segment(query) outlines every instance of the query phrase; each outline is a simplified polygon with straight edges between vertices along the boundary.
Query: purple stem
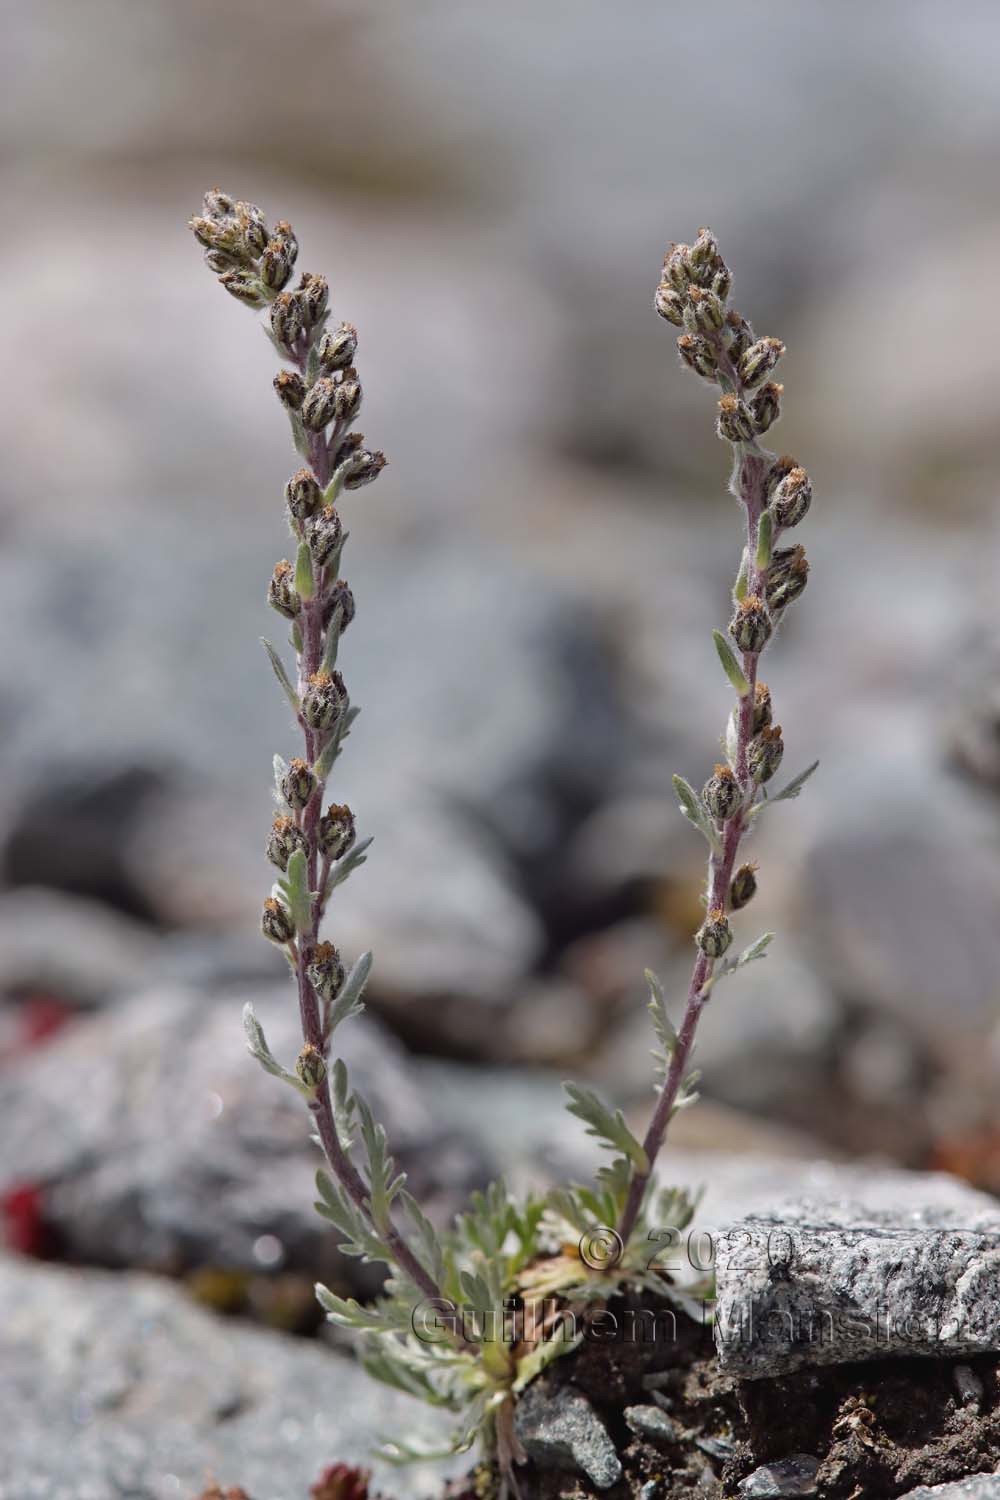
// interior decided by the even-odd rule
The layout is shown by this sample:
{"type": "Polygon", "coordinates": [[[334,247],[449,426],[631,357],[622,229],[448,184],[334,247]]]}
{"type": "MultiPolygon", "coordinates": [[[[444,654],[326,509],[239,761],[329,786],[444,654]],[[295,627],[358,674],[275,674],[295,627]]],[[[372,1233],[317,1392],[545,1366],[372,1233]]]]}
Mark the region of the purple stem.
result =
{"type": "MultiPolygon", "coordinates": [[[[338,1135],[329,1087],[324,1084],[310,1102],[319,1140],[332,1172],[364,1218],[372,1223],[367,1185],[342,1144],[338,1135]]],[[[312,903],[312,920],[308,931],[299,934],[296,971],[302,1038],[326,1057],[329,1048],[319,998],[306,973],[316,947],[323,904],[322,889],[312,903]]],[[[301,613],[302,648],[299,659],[299,694],[303,693],[309,678],[321,668],[324,644],[323,612],[325,600],[325,581],[322,571],[316,579],[313,599],[303,601],[301,613]]],[[[441,1290],[408,1245],[392,1220],[378,1231],[399,1268],[426,1298],[444,1301],[441,1290]]],[[[316,892],[320,866],[317,833],[326,783],[318,783],[303,811],[301,827],[306,840],[309,889],[316,892]]],[[[319,485],[324,489],[330,480],[331,456],[323,433],[308,434],[308,458],[319,485]]],[[[301,721],[307,762],[313,766],[324,745],[323,736],[301,721]]],[[[295,363],[305,377],[309,351],[307,344],[294,351],[295,363]]],[[[334,452],[343,434],[335,427],[330,447],[334,452]]]]}
{"type": "MultiPolygon", "coordinates": [[[[674,1052],[642,1145],[649,1165],[646,1173],[632,1169],[626,1200],[617,1228],[622,1244],[627,1244],[638,1220],[657,1155],[661,1149],[687,1069],[702,1011],[710,998],[711,988],[705,989],[714,972],[715,960],[700,951],[692,972],[685,1009],[674,1052]]],[[[730,888],[754,787],[748,764],[748,753],[753,731],[758,660],[760,653],[742,653],[742,666],[750,691],[739,700],[734,770],[744,798],[744,808],[722,826],[722,852],[711,854],[707,909],[728,910],[730,888]]],[[[764,576],[755,563],[758,523],[765,505],[765,488],[769,464],[768,457],[754,440],[737,448],[737,490],[746,513],[747,593],[764,593],[764,576]]],[[[722,388],[743,395],[742,383],[718,335],[715,342],[722,388]]]]}

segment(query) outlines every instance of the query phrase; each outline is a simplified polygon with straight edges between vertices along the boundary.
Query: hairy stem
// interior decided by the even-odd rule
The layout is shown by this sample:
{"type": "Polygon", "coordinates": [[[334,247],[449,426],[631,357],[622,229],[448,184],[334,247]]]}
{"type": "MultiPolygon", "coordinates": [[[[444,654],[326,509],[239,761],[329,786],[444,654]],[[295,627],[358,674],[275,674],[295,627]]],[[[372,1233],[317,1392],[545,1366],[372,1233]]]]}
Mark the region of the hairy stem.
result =
{"type": "MultiPolygon", "coordinates": [[[[308,931],[300,934],[296,967],[299,1009],[303,1040],[326,1058],[329,1048],[321,1005],[306,971],[315,950],[325,902],[324,890],[327,862],[321,858],[317,841],[326,781],[319,781],[303,811],[301,825],[305,839],[309,889],[315,893],[312,903],[312,921],[308,931]]],[[[367,1221],[372,1224],[367,1186],[339,1139],[329,1087],[322,1085],[310,1103],[318,1137],[331,1171],[367,1221]]],[[[302,648],[299,658],[299,692],[301,697],[310,677],[320,670],[324,649],[323,613],[325,600],[325,576],[320,569],[312,599],[303,601],[301,614],[302,648]]],[[[426,1298],[443,1300],[441,1289],[411,1249],[391,1218],[381,1234],[398,1267],[426,1298]]],[[[337,424],[328,443],[322,434],[309,434],[309,461],[320,487],[326,488],[331,476],[330,452],[335,452],[343,432],[337,424]]],[[[323,747],[322,738],[300,718],[307,763],[314,764],[323,747]]],[[[308,367],[308,345],[296,351],[296,364],[304,377],[308,367]]]]}
{"type": "MultiPolygon", "coordinates": [[[[700,951],[693,968],[676,1046],[642,1145],[650,1167],[645,1173],[633,1168],[624,1206],[616,1231],[626,1245],[638,1220],[657,1156],[663,1145],[690,1060],[702,1011],[709,1000],[716,961],[700,951]]],[[[707,909],[728,911],[730,888],[755,788],[747,758],[753,734],[755,691],[760,653],[742,652],[742,669],[750,690],[738,701],[733,766],[744,800],[743,809],[723,825],[721,852],[712,854],[709,863],[707,909]]],[[[760,517],[764,508],[768,457],[755,441],[735,445],[734,487],[745,512],[745,559],[748,593],[763,593],[765,580],[755,561],[760,517]]],[[[710,337],[718,362],[720,388],[743,397],[743,386],[720,335],[710,337]]]]}

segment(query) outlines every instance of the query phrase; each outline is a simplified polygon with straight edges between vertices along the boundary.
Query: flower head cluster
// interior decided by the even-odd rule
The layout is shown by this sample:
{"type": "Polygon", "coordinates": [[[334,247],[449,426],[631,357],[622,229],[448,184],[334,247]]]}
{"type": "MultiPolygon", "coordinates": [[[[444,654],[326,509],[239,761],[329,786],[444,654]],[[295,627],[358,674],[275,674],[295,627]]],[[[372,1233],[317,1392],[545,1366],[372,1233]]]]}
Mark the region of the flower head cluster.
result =
{"type": "MultiPolygon", "coordinates": [[[[777,457],[762,447],[759,440],[779,418],[783,387],[769,378],[786,351],[781,339],[757,336],[747,319],[728,304],[733,279],[710,229],[701,229],[693,245],[673,244],[666,255],[653,306],[662,318],[686,331],[676,341],[682,362],[722,392],[717,403],[716,431],[735,451],[734,491],[747,509],[748,542],[734,588],[729,637],[743,658],[734,686],[748,688],[756,706],[745,742],[731,771],[746,792],[748,776],[757,785],[772,778],[784,753],[780,727],[772,726],[771,700],[765,684],[756,682],[756,663],[788,607],[803,594],[810,569],[802,544],[777,549],[779,534],[801,524],[812,502],[812,484],[806,471],[792,456],[777,457]]],[[[706,785],[705,806],[717,823],[733,815],[732,799],[723,796],[724,818],[712,809],[720,805],[716,776],[706,785]]]]}

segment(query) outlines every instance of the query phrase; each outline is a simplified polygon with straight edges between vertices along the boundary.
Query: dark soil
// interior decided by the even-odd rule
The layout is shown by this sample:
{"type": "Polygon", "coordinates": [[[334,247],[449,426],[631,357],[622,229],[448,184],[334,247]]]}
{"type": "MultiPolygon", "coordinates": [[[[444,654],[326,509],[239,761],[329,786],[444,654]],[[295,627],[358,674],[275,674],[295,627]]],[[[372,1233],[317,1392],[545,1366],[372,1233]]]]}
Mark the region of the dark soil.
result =
{"type": "MultiPolygon", "coordinates": [[[[569,1383],[586,1394],[614,1440],[626,1474],[612,1490],[598,1491],[579,1475],[539,1471],[533,1464],[517,1472],[523,1500],[647,1500],[677,1500],[697,1494],[703,1500],[736,1496],[738,1482],[761,1464],[798,1454],[809,1454],[820,1460],[816,1494],[823,1500],[892,1500],[914,1488],[996,1470],[1000,1464],[1000,1361],[993,1357],[970,1360],[883,1360],[800,1371],[785,1378],[739,1383],[722,1374],[714,1357],[710,1332],[678,1313],[676,1337],[654,1342],[586,1340],[543,1377],[553,1388],[569,1383]],[[654,1445],[631,1434],[622,1415],[625,1406],[654,1404],[654,1388],[679,1434],[676,1443],[654,1445]],[[963,1403],[955,1376],[956,1365],[971,1367],[983,1385],[983,1398],[963,1403]]],[[[479,1475],[479,1487],[452,1488],[453,1500],[491,1493],[479,1475]]]]}

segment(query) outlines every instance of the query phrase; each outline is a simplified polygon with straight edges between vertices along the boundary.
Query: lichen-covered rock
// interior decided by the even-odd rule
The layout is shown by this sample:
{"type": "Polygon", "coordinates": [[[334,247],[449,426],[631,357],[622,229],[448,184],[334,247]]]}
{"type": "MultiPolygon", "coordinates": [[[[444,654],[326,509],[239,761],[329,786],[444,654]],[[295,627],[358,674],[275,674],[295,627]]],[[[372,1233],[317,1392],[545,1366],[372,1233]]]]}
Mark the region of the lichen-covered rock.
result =
{"type": "Polygon", "coordinates": [[[728,1371],[747,1379],[783,1374],[795,1368],[893,1356],[978,1354],[1000,1350],[1000,1205],[940,1174],[926,1174],[910,1180],[921,1187],[921,1199],[881,1192],[874,1177],[867,1200],[805,1200],[768,1212],[754,1214],[722,1230],[718,1240],[715,1338],[720,1360],[728,1371]]]}

